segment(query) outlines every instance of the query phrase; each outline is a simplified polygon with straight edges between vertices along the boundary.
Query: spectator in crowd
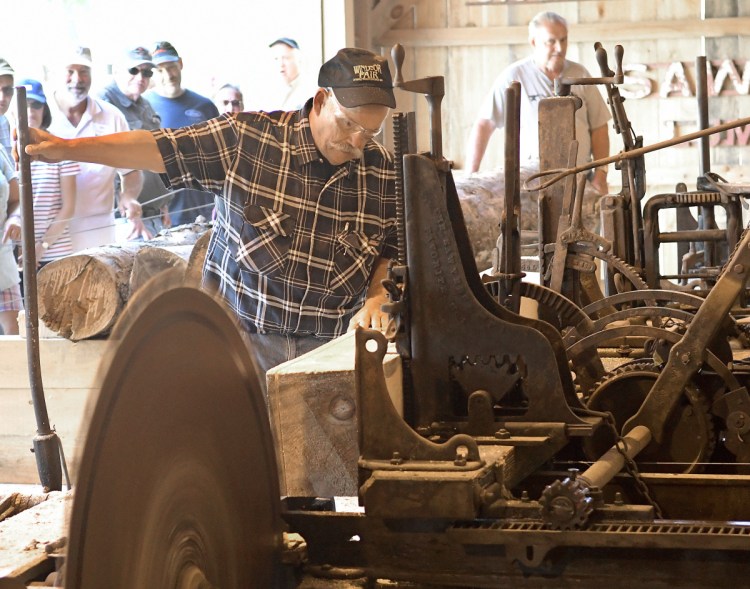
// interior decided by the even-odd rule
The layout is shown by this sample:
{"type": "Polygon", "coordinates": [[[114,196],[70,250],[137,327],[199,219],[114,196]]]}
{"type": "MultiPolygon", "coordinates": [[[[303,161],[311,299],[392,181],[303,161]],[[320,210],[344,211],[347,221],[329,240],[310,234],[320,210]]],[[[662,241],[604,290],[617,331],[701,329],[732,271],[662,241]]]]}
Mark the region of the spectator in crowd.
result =
{"type": "Polygon", "coordinates": [[[220,113],[238,113],[244,110],[243,94],[237,86],[228,83],[221,86],[214,95],[214,103],[220,113]]]}
{"type": "Polygon", "coordinates": [[[318,79],[319,88],[302,110],[291,112],[223,114],[214,124],[129,133],[69,142],[33,129],[27,151],[32,158],[89,160],[164,173],[175,188],[193,182],[218,193],[217,216],[204,267],[204,287],[222,297],[236,314],[260,371],[307,352],[357,325],[385,330],[389,316],[380,309],[388,297],[381,282],[396,251],[396,223],[395,176],[390,154],[374,140],[395,102],[387,59],[364,49],[344,48],[321,67],[318,79]]]}
{"type": "Polygon", "coordinates": [[[18,312],[23,309],[22,296],[20,286],[20,276],[17,262],[13,253],[14,242],[21,239],[20,223],[16,221],[20,205],[18,183],[13,162],[4,149],[0,149],[0,227],[3,227],[3,237],[0,246],[0,328],[4,335],[15,335],[19,333],[17,320],[18,312]]]}
{"type": "MultiPolygon", "coordinates": [[[[554,81],[560,77],[590,77],[588,71],[582,66],[565,58],[568,44],[568,25],[563,17],[553,12],[540,12],[529,22],[529,39],[533,54],[508,66],[495,81],[491,90],[482,104],[469,138],[466,159],[466,168],[469,173],[478,171],[492,133],[504,125],[504,92],[512,81],[519,81],[521,85],[521,162],[530,161],[538,167],[539,150],[538,139],[538,107],[540,99],[554,96],[554,81]]],[[[572,86],[572,93],[582,99],[583,105],[575,113],[576,137],[580,143],[578,155],[579,163],[607,157],[609,153],[609,139],[607,122],[611,116],[598,89],[593,85],[579,86],[572,86]]],[[[592,184],[602,194],[607,192],[606,168],[598,168],[593,175],[592,184]]]]}
{"type": "Polygon", "coordinates": [[[272,108],[287,111],[300,109],[315,92],[315,85],[305,77],[302,55],[297,41],[287,37],[282,37],[272,42],[269,46],[280,77],[281,88],[272,108]]]}
{"type": "MultiPolygon", "coordinates": [[[[59,258],[74,253],[69,228],[70,220],[74,213],[76,200],[76,177],[80,170],[79,163],[68,161],[50,163],[32,160],[31,165],[36,261],[40,266],[59,258]]],[[[18,84],[26,88],[26,95],[29,127],[46,130],[51,125],[51,111],[42,84],[34,79],[24,79],[18,84]]],[[[12,215],[9,222],[14,223],[19,227],[17,234],[20,236],[20,215],[12,215]]]]}
{"type": "Polygon", "coordinates": [[[7,155],[12,159],[10,125],[5,115],[9,107],[14,94],[14,70],[5,59],[0,57],[0,144],[5,150],[7,155]]]}
{"type": "MultiPolygon", "coordinates": [[[[113,79],[99,94],[99,98],[111,104],[122,112],[131,130],[139,129],[152,130],[160,127],[160,119],[149,102],[142,96],[148,88],[154,72],[155,65],[148,50],[140,46],[125,52],[120,62],[113,64],[113,79]]],[[[145,237],[151,238],[164,228],[172,226],[168,210],[168,192],[158,175],[149,171],[143,171],[143,186],[138,198],[142,208],[145,237]]]]}
{"type": "MultiPolygon", "coordinates": [[[[152,61],[156,65],[154,89],[145,94],[145,98],[149,101],[161,119],[162,128],[176,128],[195,124],[219,116],[219,111],[210,99],[182,87],[182,77],[183,61],[172,44],[166,41],[157,42],[152,54],[152,61]]],[[[199,215],[208,220],[212,218],[215,195],[189,188],[172,193],[172,199],[169,208],[172,226],[193,223],[199,215]]]]}
{"type": "MultiPolygon", "coordinates": [[[[125,168],[117,169],[95,163],[84,163],[76,179],[76,203],[74,216],[70,223],[70,231],[74,251],[114,243],[116,239],[114,212],[115,204],[114,178],[116,173],[120,175],[122,188],[118,207],[121,214],[132,223],[131,237],[142,235],[146,232],[141,219],[142,211],[137,198],[142,186],[142,175],[140,171],[125,168]]],[[[70,54],[66,54],[59,60],[60,84],[48,103],[53,117],[48,131],[58,136],[68,138],[90,137],[129,130],[123,114],[110,104],[89,96],[92,80],[91,70],[92,62],[90,49],[78,46],[70,54]]]]}
{"type": "Polygon", "coordinates": [[[208,98],[182,87],[182,79],[183,61],[172,44],[166,41],[162,41],[157,43],[152,53],[152,61],[156,66],[154,79],[155,83],[153,89],[147,92],[145,96],[161,119],[161,126],[165,128],[175,128],[195,124],[218,116],[219,112],[213,102],[208,98]]]}

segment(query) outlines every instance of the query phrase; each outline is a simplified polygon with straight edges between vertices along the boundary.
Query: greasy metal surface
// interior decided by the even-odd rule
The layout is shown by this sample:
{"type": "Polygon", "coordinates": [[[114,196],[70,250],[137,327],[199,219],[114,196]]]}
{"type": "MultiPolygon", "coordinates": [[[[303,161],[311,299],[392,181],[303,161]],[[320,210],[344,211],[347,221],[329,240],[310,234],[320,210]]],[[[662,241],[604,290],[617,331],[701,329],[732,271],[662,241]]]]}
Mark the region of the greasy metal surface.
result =
{"type": "Polygon", "coordinates": [[[139,301],[154,298],[146,307],[131,303],[113,337],[119,343],[101,370],[101,394],[90,407],[85,447],[81,458],[71,522],[66,589],[158,587],[277,587],[281,535],[278,480],[267,412],[254,367],[234,323],[219,305],[202,291],[179,287],[160,292],[139,293],[139,301]]]}

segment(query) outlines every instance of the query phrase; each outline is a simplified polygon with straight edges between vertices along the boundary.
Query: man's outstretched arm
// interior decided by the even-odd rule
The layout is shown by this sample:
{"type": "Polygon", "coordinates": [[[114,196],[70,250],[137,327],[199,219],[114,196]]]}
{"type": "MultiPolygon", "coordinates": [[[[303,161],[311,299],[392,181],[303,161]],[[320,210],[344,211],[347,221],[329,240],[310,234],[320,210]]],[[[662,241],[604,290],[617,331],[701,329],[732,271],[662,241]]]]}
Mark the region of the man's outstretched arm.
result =
{"type": "Polygon", "coordinates": [[[39,129],[29,128],[29,143],[26,147],[26,153],[34,159],[49,162],[56,162],[67,160],[100,164],[118,168],[138,170],[148,170],[158,173],[165,173],[165,167],[154,137],[149,131],[138,130],[93,137],[62,139],[39,129]]]}

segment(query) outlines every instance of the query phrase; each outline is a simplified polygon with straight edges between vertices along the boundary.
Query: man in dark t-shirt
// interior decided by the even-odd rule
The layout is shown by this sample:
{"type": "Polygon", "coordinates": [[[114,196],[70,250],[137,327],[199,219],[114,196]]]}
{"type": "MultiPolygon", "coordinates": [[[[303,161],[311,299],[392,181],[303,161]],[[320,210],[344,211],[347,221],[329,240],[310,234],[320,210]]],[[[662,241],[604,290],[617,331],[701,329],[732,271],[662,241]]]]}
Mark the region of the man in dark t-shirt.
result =
{"type": "MultiPolygon", "coordinates": [[[[166,128],[178,128],[198,123],[219,116],[219,111],[210,99],[181,86],[182,60],[174,46],[165,40],[157,43],[152,53],[152,60],[156,67],[154,78],[155,82],[154,89],[144,95],[161,119],[161,127],[166,128]]],[[[214,206],[214,195],[194,189],[183,189],[173,193],[173,198],[169,206],[170,217],[173,226],[194,222],[200,214],[207,220],[211,219],[214,206]]]]}

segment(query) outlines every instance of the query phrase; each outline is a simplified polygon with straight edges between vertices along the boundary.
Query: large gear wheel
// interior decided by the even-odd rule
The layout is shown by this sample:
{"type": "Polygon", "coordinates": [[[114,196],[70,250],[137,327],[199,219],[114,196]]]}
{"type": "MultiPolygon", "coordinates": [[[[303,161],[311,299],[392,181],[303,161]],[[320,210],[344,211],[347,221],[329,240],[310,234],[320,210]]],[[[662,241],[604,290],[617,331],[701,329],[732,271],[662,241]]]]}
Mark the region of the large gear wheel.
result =
{"type": "Polygon", "coordinates": [[[148,588],[205,589],[213,587],[279,587],[283,575],[280,563],[282,540],[279,491],[274,449],[266,406],[250,356],[232,319],[207,293],[181,286],[164,291],[162,286],[146,307],[131,301],[112,338],[114,350],[100,371],[101,393],[88,408],[88,426],[76,484],[70,527],[70,546],[65,566],[65,589],[113,588],[118,589],[148,588]]]}
{"type": "MultiPolygon", "coordinates": [[[[713,424],[707,401],[695,385],[689,384],[685,389],[678,405],[665,427],[664,441],[657,447],[645,449],[635,458],[640,470],[651,472],[677,472],[688,473],[697,471],[713,450],[715,443],[713,424]]],[[[600,412],[612,413],[618,431],[627,420],[637,413],[660,374],[659,368],[651,362],[639,361],[622,366],[605,376],[596,386],[587,403],[587,408],[600,412]]],[[[615,437],[610,428],[603,426],[597,430],[593,436],[582,441],[584,451],[589,460],[597,460],[615,444],[615,437]]]]}

